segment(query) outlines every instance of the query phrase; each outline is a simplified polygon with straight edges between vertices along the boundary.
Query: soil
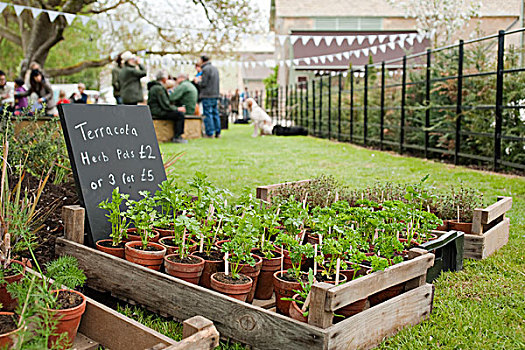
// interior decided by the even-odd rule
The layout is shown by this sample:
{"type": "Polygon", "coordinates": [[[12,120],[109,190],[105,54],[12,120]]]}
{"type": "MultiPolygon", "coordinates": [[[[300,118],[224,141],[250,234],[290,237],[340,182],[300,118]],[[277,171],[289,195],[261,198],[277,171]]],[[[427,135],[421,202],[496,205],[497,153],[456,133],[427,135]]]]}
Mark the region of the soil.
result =
{"type": "Polygon", "coordinates": [[[166,239],[168,240],[164,240],[161,242],[165,245],[172,247],[178,247],[179,243],[178,245],[173,239],[166,239]]]}
{"type": "Polygon", "coordinates": [[[217,251],[211,251],[209,255],[205,255],[207,254],[204,252],[197,252],[193,253],[193,255],[198,256],[206,260],[211,261],[222,261],[223,259],[223,254],[217,251]]]}
{"type": "Polygon", "coordinates": [[[176,263],[187,264],[198,264],[202,261],[201,260],[191,256],[184,257],[183,259],[180,259],[180,256],[176,255],[178,256],[172,256],[168,257],[168,261],[169,260],[176,263]]]}
{"type": "Polygon", "coordinates": [[[58,294],[57,298],[57,302],[56,309],[59,310],[71,309],[82,304],[83,300],[81,296],[75,293],[68,291],[60,291],[58,294]]]}
{"type": "Polygon", "coordinates": [[[233,279],[230,275],[226,276],[223,272],[215,274],[215,279],[223,283],[236,285],[245,284],[250,282],[249,278],[243,275],[240,275],[238,279],[233,279]]]}
{"type": "MultiPolygon", "coordinates": [[[[319,272],[315,275],[314,276],[315,280],[319,282],[335,282],[335,274],[333,274],[329,276],[327,276],[321,272],[319,272]]],[[[342,277],[343,276],[340,276],[340,280],[342,277]]]]}
{"type": "Polygon", "coordinates": [[[262,258],[263,258],[266,256],[258,249],[254,250],[253,249],[252,254],[253,254],[258,256],[262,258]]]}
{"type": "Polygon", "coordinates": [[[18,328],[17,323],[17,319],[15,315],[0,315],[0,334],[5,334],[17,329],[18,328]]]}
{"type": "MultiPolygon", "coordinates": [[[[37,234],[35,254],[41,266],[55,258],[55,238],[63,232],[63,224],[61,216],[62,206],[69,205],[80,204],[76,190],[75,180],[71,179],[68,181],[58,185],[48,182],[43,191],[37,204],[37,210],[50,210],[49,214],[44,222],[43,228],[37,234]]],[[[36,195],[40,179],[26,173],[22,182],[22,189],[28,189],[30,195],[36,195]]],[[[19,182],[16,176],[9,176],[9,182],[10,186],[14,186],[19,182]]],[[[31,258],[28,252],[25,252],[20,255],[26,258],[31,258]]]]}
{"type": "MultiPolygon", "coordinates": [[[[298,282],[296,278],[295,279],[295,275],[288,272],[287,272],[282,275],[278,274],[278,278],[285,281],[290,282],[298,282]]],[[[308,277],[306,274],[302,274],[301,276],[301,280],[304,282],[308,282],[308,277]]]]}
{"type": "Polygon", "coordinates": [[[3,273],[4,277],[9,277],[19,275],[21,272],[22,274],[23,267],[19,264],[15,263],[15,264],[10,263],[6,269],[3,269],[3,273]]]}
{"type": "Polygon", "coordinates": [[[163,249],[156,246],[151,245],[147,245],[145,249],[141,246],[143,245],[136,245],[138,246],[133,246],[132,249],[134,249],[144,251],[159,251],[163,250],[163,249]]]}
{"type": "Polygon", "coordinates": [[[98,242],[98,244],[104,247],[111,248],[125,248],[125,242],[121,242],[117,245],[115,247],[112,243],[112,241],[105,241],[101,242],[98,242]]]}

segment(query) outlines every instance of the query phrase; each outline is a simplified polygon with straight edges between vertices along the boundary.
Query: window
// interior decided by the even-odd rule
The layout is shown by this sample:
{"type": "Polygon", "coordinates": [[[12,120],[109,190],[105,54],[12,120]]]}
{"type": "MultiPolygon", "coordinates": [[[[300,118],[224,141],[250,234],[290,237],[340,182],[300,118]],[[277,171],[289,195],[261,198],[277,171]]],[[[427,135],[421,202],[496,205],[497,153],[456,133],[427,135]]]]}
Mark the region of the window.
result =
{"type": "Polygon", "coordinates": [[[318,30],[382,30],[382,26],[383,18],[379,17],[319,17],[315,19],[315,29],[318,30]]]}

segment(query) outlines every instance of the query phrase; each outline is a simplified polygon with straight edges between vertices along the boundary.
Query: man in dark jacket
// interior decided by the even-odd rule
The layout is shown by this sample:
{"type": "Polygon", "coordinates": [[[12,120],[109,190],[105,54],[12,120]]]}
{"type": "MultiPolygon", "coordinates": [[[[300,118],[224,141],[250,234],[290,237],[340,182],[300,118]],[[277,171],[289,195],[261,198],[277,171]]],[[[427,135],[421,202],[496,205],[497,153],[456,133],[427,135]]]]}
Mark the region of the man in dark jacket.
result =
{"type": "Polygon", "coordinates": [[[168,76],[166,72],[161,71],[157,73],[156,80],[148,83],[148,104],[150,108],[152,116],[155,118],[169,119],[174,120],[174,137],[171,142],[180,143],[187,143],[188,141],[183,139],[181,136],[184,132],[184,114],[186,110],[185,106],[180,107],[176,107],[170,104],[168,93],[164,85],[166,82],[168,76]]]}
{"type": "Polygon", "coordinates": [[[194,81],[199,85],[199,97],[202,101],[203,107],[204,122],[206,131],[206,136],[219,138],[221,130],[218,103],[218,99],[220,96],[220,90],[219,73],[216,67],[212,66],[208,58],[209,57],[202,55],[199,62],[202,69],[202,76],[194,81]]]}
{"type": "Polygon", "coordinates": [[[186,115],[194,115],[198,97],[198,91],[196,87],[188,80],[188,76],[184,73],[180,73],[176,80],[178,84],[177,86],[170,95],[170,102],[176,106],[184,106],[186,109],[186,115]]]}
{"type": "Polygon", "coordinates": [[[126,51],[120,56],[124,62],[124,66],[119,73],[119,78],[120,94],[123,104],[132,105],[136,105],[139,103],[144,101],[142,86],[139,80],[147,74],[147,72],[143,65],[139,64],[135,55],[128,51],[126,51]]]}

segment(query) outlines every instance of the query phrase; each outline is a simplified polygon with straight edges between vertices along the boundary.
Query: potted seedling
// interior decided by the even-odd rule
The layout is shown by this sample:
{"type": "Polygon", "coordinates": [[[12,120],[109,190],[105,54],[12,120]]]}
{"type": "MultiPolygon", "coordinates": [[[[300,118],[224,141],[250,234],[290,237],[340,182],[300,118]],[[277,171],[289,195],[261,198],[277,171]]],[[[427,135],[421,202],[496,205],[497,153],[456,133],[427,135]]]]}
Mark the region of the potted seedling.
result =
{"type": "Polygon", "coordinates": [[[130,241],[125,244],[125,258],[129,261],[159,271],[166,253],[166,248],[159,244],[149,241],[160,234],[152,229],[153,224],[157,216],[157,212],[152,203],[152,200],[147,191],[143,191],[139,193],[144,197],[138,201],[127,201],[128,210],[124,213],[134,226],[136,231],[140,236],[140,241],[130,241]]]}
{"type": "Polygon", "coordinates": [[[129,195],[118,192],[120,191],[118,187],[113,190],[111,201],[107,199],[99,204],[99,208],[109,211],[106,215],[112,226],[110,237],[112,239],[105,239],[97,241],[96,244],[97,249],[120,258],[124,258],[125,254],[125,249],[124,244],[127,237],[127,231],[129,223],[124,214],[124,212],[121,208],[123,202],[129,200],[129,195]]]}
{"type": "Polygon", "coordinates": [[[224,294],[242,301],[246,300],[253,284],[253,280],[240,272],[243,264],[247,264],[251,266],[255,266],[256,262],[254,257],[251,254],[251,244],[248,237],[244,237],[242,234],[238,234],[230,241],[223,244],[222,249],[225,254],[225,272],[215,272],[211,277],[211,288],[224,294]]]}
{"type": "Polygon", "coordinates": [[[322,269],[314,276],[317,281],[329,283],[342,283],[346,282],[346,276],[339,273],[342,270],[346,270],[347,264],[343,257],[343,244],[337,239],[330,237],[327,238],[324,238],[320,247],[321,254],[317,255],[314,263],[320,266],[322,269]]]}
{"type": "Polygon", "coordinates": [[[182,231],[181,242],[177,253],[168,255],[164,257],[166,272],[173,276],[194,284],[198,284],[204,267],[204,261],[201,257],[190,255],[187,242],[189,233],[199,236],[200,232],[199,222],[193,217],[190,218],[184,215],[180,215],[175,221],[175,227],[182,231]]]}
{"type": "Polygon", "coordinates": [[[309,243],[302,245],[293,237],[284,233],[278,235],[276,241],[276,245],[280,245],[288,248],[291,262],[291,268],[286,271],[284,268],[284,261],[282,265],[283,269],[274,273],[274,277],[273,281],[276,298],[276,306],[278,311],[284,315],[288,315],[290,301],[281,299],[286,297],[290,298],[296,293],[292,292],[301,288],[300,280],[308,278],[300,271],[305,258],[313,257],[314,253],[314,247],[309,243]]]}
{"type": "Polygon", "coordinates": [[[308,322],[309,306],[309,301],[311,288],[315,281],[313,270],[309,269],[307,281],[300,280],[301,289],[294,290],[295,293],[292,298],[282,298],[285,300],[290,302],[289,311],[290,317],[298,321],[306,323],[308,322]]]}
{"type": "Polygon", "coordinates": [[[153,198],[155,202],[160,209],[160,212],[155,223],[155,229],[159,232],[161,237],[174,236],[174,222],[179,214],[186,210],[191,200],[191,196],[177,186],[174,179],[163,181],[159,186],[159,189],[153,198]]]}
{"type": "Polygon", "coordinates": [[[482,207],[483,203],[483,195],[475,189],[468,187],[461,183],[459,188],[451,188],[449,192],[439,197],[436,201],[436,215],[441,219],[447,221],[447,230],[455,230],[464,232],[466,234],[472,234],[472,224],[474,209],[482,207]]]}

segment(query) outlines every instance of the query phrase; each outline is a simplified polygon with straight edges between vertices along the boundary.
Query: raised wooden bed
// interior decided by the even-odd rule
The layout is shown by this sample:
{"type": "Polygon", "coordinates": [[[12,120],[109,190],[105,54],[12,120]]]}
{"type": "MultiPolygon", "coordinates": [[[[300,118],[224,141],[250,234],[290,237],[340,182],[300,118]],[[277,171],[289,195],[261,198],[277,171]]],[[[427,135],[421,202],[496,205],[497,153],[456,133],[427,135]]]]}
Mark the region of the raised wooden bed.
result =
{"type": "Polygon", "coordinates": [[[256,192],[256,198],[260,199],[269,203],[271,202],[271,192],[279,188],[289,186],[296,186],[301,184],[310,182],[312,180],[306,179],[308,180],[302,180],[298,181],[281,183],[277,184],[262,186],[257,187],[256,192]]]}
{"type": "MultiPolygon", "coordinates": [[[[212,322],[201,316],[195,316],[183,321],[183,340],[178,342],[153,330],[86,296],[86,309],[81,321],[72,349],[79,350],[96,350],[102,347],[113,350],[145,349],[166,350],[205,350],[214,349],[219,343],[219,334],[212,322]]],[[[38,273],[28,268],[29,273],[40,276],[38,273]]]]}
{"type": "Polygon", "coordinates": [[[475,209],[473,217],[472,234],[465,234],[465,241],[464,254],[465,258],[469,258],[479,260],[486,258],[508,243],[509,236],[510,222],[509,218],[505,217],[506,212],[510,210],[512,206],[512,197],[507,197],[499,196],[497,202],[484,209],[475,209]]]}
{"type": "Polygon", "coordinates": [[[121,299],[131,300],[161,314],[166,314],[180,320],[197,315],[201,315],[213,321],[221,335],[239,342],[250,345],[255,349],[360,349],[372,347],[404,327],[419,323],[431,313],[433,300],[433,286],[425,283],[427,269],[433,264],[434,255],[422,249],[415,249],[410,252],[412,259],[378,272],[360,278],[340,286],[321,283],[314,285],[311,298],[309,323],[302,323],[257,305],[271,307],[273,302],[256,301],[251,305],[197,285],[191,284],[166,274],[148,269],[104,253],[68,239],[58,238],[56,244],[56,254],[75,256],[88,278],[87,283],[89,287],[102,291],[106,291],[121,299]],[[333,311],[383,290],[404,283],[402,294],[370,308],[339,323],[332,324],[333,311]]]}

